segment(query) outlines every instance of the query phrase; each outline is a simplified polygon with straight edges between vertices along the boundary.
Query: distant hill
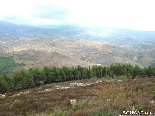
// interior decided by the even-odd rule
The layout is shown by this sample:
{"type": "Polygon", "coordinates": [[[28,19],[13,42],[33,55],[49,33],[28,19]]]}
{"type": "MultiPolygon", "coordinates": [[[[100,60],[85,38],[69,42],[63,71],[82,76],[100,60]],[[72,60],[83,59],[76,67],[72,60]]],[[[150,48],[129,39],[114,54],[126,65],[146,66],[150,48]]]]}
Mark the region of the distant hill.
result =
{"type": "Polygon", "coordinates": [[[117,40],[126,39],[124,38],[129,38],[139,41],[155,41],[155,31],[141,31],[128,29],[114,28],[103,27],[100,27],[96,28],[87,28],[84,30],[90,30],[88,31],[93,32],[100,35],[108,41],[109,39],[109,42],[116,42],[117,40]]]}
{"type": "Polygon", "coordinates": [[[96,41],[100,41],[114,43],[114,44],[117,43],[123,39],[128,38],[130,38],[137,41],[154,41],[155,43],[155,32],[153,31],[141,31],[125,29],[109,28],[103,27],[105,28],[91,28],[81,27],[66,25],[57,26],[41,27],[37,27],[21,25],[17,25],[15,24],[2,21],[0,21],[0,37],[8,37],[6,38],[18,37],[34,38],[51,37],[61,38],[76,39],[83,39],[96,41]]]}
{"type": "Polygon", "coordinates": [[[50,52],[38,50],[34,50],[30,49],[29,50],[19,51],[20,52],[15,52],[14,57],[15,62],[19,64],[24,62],[25,66],[18,66],[13,69],[16,70],[22,70],[20,69],[28,70],[29,68],[36,67],[40,68],[40,69],[44,67],[44,66],[48,66],[50,67],[55,66],[59,67],[66,66],[73,67],[71,66],[76,66],[81,65],[79,66],[84,66],[88,67],[93,65],[93,63],[89,63],[85,61],[80,60],[66,56],[57,52],[52,51],[50,52]]]}
{"type": "Polygon", "coordinates": [[[76,66],[78,65],[87,66],[95,64],[108,65],[115,63],[126,63],[137,64],[141,66],[155,65],[155,57],[154,53],[155,47],[155,32],[151,31],[140,31],[124,29],[106,28],[89,28],[73,26],[67,25],[63,26],[55,26],[46,28],[36,27],[31,26],[19,25],[14,24],[0,21],[0,53],[7,52],[16,54],[15,58],[14,56],[15,63],[24,63],[25,66],[22,65],[15,68],[20,70],[21,68],[28,69],[29,67],[33,67],[54,66],[52,65],[61,66],[65,65],[72,66],[76,66]]]}
{"type": "Polygon", "coordinates": [[[79,30],[77,26],[76,28],[72,26],[63,26],[52,28],[48,29],[50,28],[42,28],[30,26],[21,25],[17,25],[15,24],[2,21],[0,21],[0,37],[2,38],[6,37],[7,38],[15,38],[19,37],[34,38],[51,37],[57,37],[61,38],[59,37],[66,38],[71,38],[79,34],[80,32],[81,34],[81,30],[79,30]]]}
{"type": "Polygon", "coordinates": [[[151,49],[155,48],[155,41],[138,41],[134,39],[130,38],[123,38],[125,39],[120,39],[120,41],[116,42],[115,45],[117,45],[121,47],[135,50],[144,50],[151,49]]]}
{"type": "Polygon", "coordinates": [[[23,63],[26,64],[23,69],[27,69],[31,67],[38,67],[42,68],[44,66],[61,66],[65,65],[70,66],[75,66],[79,65],[84,66],[90,66],[99,64],[104,65],[109,65],[113,63],[125,63],[136,64],[143,67],[144,66],[152,65],[154,61],[155,58],[151,55],[153,50],[150,50],[151,52],[147,51],[147,55],[145,52],[136,50],[132,50],[127,48],[123,48],[106,42],[101,42],[85,40],[81,40],[61,39],[49,38],[46,38],[42,39],[38,39],[30,40],[18,46],[14,47],[14,49],[11,49],[7,51],[9,52],[13,52],[16,54],[15,58],[15,62],[21,64],[19,63],[23,63]]]}

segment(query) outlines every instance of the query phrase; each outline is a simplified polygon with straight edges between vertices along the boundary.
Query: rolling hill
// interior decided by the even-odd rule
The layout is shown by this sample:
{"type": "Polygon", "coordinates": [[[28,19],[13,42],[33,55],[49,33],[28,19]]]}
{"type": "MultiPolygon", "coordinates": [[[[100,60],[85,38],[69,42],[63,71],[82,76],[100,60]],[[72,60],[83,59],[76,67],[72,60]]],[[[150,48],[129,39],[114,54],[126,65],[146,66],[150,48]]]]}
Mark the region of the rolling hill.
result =
{"type": "Polygon", "coordinates": [[[126,29],[104,28],[89,28],[73,26],[59,26],[55,27],[55,26],[48,28],[35,27],[22,25],[18,25],[6,22],[0,21],[0,53],[8,52],[9,53],[14,54],[14,59],[15,63],[22,63],[26,65],[24,66],[22,65],[15,68],[14,70],[24,68],[22,69],[27,69],[31,67],[38,67],[42,68],[44,66],[54,66],[52,65],[61,66],[65,65],[72,66],[78,65],[87,66],[91,66],[95,64],[108,65],[115,63],[127,63],[136,64],[143,67],[155,64],[155,57],[154,53],[155,45],[155,32],[142,31],[130,30],[126,29]]]}
{"type": "MultiPolygon", "coordinates": [[[[53,116],[62,115],[77,116],[91,115],[89,116],[106,114],[111,115],[122,114],[123,111],[130,111],[134,108],[137,108],[134,110],[141,110],[153,112],[155,111],[154,103],[155,99],[155,82],[153,70],[150,74],[149,78],[139,78],[135,75],[134,79],[129,79],[132,77],[126,73],[122,73],[123,75],[116,77],[110,69],[108,76],[105,72],[105,77],[103,77],[102,72],[98,73],[94,66],[93,70],[96,70],[91,79],[79,80],[79,76],[83,77],[79,70],[81,70],[80,66],[85,67],[92,67],[93,65],[104,66],[108,66],[117,63],[129,63],[133,65],[138,65],[141,67],[146,67],[150,65],[155,65],[155,32],[140,31],[124,29],[106,28],[89,28],[73,26],[59,26],[46,28],[20,25],[0,21],[0,71],[1,85],[7,90],[3,93],[7,92],[8,87],[12,91],[0,96],[0,115],[55,115],[53,116]],[[50,78],[57,79],[56,83],[49,83],[45,86],[43,81],[36,81],[39,77],[43,78],[47,76],[39,74],[36,68],[35,72],[31,69],[32,73],[25,73],[21,70],[27,70],[30,68],[38,67],[41,70],[44,66],[53,67],[53,66],[60,67],[65,66],[74,67],[79,66],[71,76],[77,76],[77,80],[68,81],[64,82],[60,82],[62,79],[61,75],[57,78],[57,73],[51,71],[49,74],[50,78]],[[77,86],[73,87],[69,84],[78,82],[85,86],[77,86]],[[20,86],[26,84],[28,88],[21,90],[20,86]],[[76,102],[73,106],[70,101],[76,99],[76,102]],[[38,84],[37,86],[33,86],[32,80],[38,84]],[[11,73],[11,71],[17,71],[20,70],[20,73],[15,72],[11,73]],[[9,81],[8,85],[6,84],[4,80],[9,81]],[[97,72],[99,76],[104,78],[97,78],[97,72]],[[3,72],[9,73],[11,74],[5,74],[3,72]],[[12,87],[16,87],[16,89],[12,89],[12,87]]],[[[140,68],[135,66],[134,70],[128,70],[136,74],[140,68]]],[[[149,73],[150,68],[144,69],[145,74],[149,73]]],[[[64,77],[69,77],[67,72],[64,77]]],[[[44,71],[50,71],[45,69],[44,71]]],[[[116,68],[121,72],[119,68],[116,68]]],[[[112,65],[114,69],[114,65],[112,65]]]]}
{"type": "Polygon", "coordinates": [[[155,59],[153,53],[152,55],[153,50],[141,51],[137,50],[133,50],[114,45],[106,42],[102,42],[85,40],[77,40],[65,39],[47,38],[43,38],[41,39],[31,39],[26,41],[26,42],[7,50],[6,52],[13,54],[15,63],[22,64],[22,63],[26,65],[17,66],[14,70],[18,70],[22,69],[26,70],[30,68],[31,67],[37,67],[42,68],[45,66],[56,66],[60,67],[65,65],[68,66],[78,66],[76,65],[86,66],[86,67],[99,64],[109,66],[107,65],[118,63],[129,63],[133,65],[136,64],[143,67],[151,65],[153,65],[155,59]]]}

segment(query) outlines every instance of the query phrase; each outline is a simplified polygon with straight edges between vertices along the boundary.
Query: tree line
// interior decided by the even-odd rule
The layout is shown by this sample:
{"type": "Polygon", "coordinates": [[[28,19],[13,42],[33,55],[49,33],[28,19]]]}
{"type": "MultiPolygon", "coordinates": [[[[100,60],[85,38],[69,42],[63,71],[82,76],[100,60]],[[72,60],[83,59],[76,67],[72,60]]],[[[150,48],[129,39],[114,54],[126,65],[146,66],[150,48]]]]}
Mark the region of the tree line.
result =
{"type": "Polygon", "coordinates": [[[6,74],[4,71],[1,75],[0,73],[0,93],[11,92],[9,91],[14,91],[31,88],[40,86],[42,84],[47,84],[59,82],[75,80],[88,79],[92,78],[93,77],[102,78],[106,78],[107,76],[111,78],[116,78],[120,76],[125,76],[129,79],[139,78],[148,77],[154,77],[155,75],[155,66],[150,66],[142,68],[137,65],[125,64],[116,63],[118,64],[112,64],[109,66],[99,66],[95,65],[91,67],[83,67],[79,66],[75,67],[66,67],[68,66],[58,67],[54,66],[52,67],[48,67],[46,66],[41,69],[37,68],[29,68],[29,70],[25,71],[24,70],[11,72],[12,73],[6,74]]]}

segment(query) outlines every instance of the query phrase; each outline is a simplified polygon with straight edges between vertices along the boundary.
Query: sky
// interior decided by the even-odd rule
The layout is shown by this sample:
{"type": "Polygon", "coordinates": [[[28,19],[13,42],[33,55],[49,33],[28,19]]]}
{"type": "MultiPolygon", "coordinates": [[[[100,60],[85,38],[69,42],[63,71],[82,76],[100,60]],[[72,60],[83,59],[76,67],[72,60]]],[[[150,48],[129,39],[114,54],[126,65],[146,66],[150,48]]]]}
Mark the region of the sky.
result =
{"type": "Polygon", "coordinates": [[[154,0],[1,0],[0,5],[0,21],[6,21],[17,24],[30,25],[34,26],[39,25],[74,25],[90,27],[105,27],[122,28],[139,30],[154,31],[155,31],[155,17],[154,13],[155,9],[154,4],[154,0]]]}

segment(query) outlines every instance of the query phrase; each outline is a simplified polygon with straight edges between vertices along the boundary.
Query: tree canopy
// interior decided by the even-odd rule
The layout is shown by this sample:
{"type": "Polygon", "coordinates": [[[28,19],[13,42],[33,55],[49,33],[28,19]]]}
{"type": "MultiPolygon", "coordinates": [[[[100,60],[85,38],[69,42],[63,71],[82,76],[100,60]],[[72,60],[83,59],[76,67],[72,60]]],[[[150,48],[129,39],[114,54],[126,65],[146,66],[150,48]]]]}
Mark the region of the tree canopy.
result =
{"type": "Polygon", "coordinates": [[[65,66],[61,67],[48,67],[46,66],[42,68],[44,69],[34,68],[30,68],[29,70],[25,71],[24,70],[11,72],[12,73],[6,74],[5,72],[1,73],[0,78],[0,93],[4,93],[6,92],[24,89],[35,87],[37,87],[41,85],[41,83],[47,84],[59,82],[74,80],[89,79],[93,77],[102,78],[107,77],[107,76],[111,78],[116,78],[120,76],[125,76],[130,79],[148,77],[154,77],[155,75],[155,66],[150,66],[142,68],[137,65],[125,64],[115,63],[117,64],[112,64],[109,66],[99,66],[95,65],[91,67],[83,67],[79,66],[75,67],[69,67],[65,66]]]}

